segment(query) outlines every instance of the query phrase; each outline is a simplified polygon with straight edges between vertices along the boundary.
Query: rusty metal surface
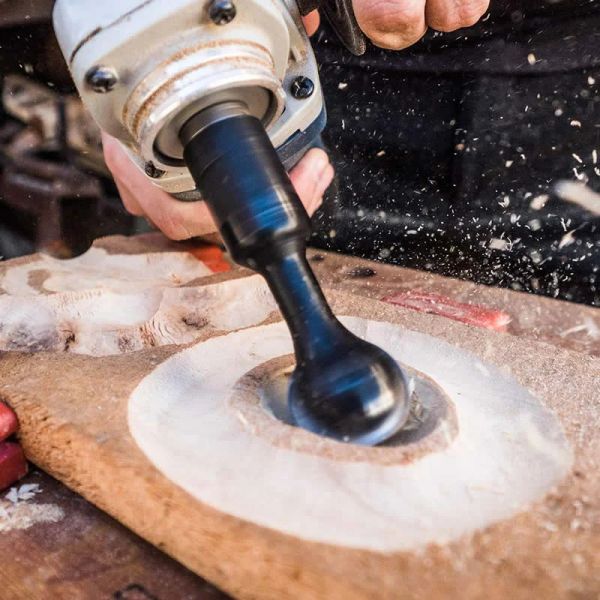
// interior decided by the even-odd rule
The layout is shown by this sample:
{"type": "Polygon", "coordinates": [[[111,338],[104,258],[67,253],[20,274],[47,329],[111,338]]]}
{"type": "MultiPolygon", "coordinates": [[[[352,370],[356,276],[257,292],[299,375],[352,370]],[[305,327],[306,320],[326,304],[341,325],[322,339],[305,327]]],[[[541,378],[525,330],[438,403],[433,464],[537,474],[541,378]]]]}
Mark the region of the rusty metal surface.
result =
{"type": "MultiPolygon", "coordinates": [[[[91,169],[95,173],[109,175],[103,160],[100,130],[77,96],[59,94],[48,87],[35,82],[29,78],[18,74],[10,74],[4,77],[2,88],[2,104],[7,114],[22,123],[39,138],[38,143],[70,151],[64,162],[70,160],[91,169]]],[[[13,151],[26,152],[27,148],[27,141],[25,147],[13,143],[13,151]]],[[[34,143],[29,139],[29,144],[34,143]]]]}
{"type": "Polygon", "coordinates": [[[5,162],[3,175],[0,180],[0,193],[5,207],[15,209],[22,219],[30,224],[30,234],[36,249],[61,257],[67,258],[86,250],[94,237],[93,232],[85,227],[85,223],[94,220],[98,213],[99,204],[102,200],[101,186],[97,180],[87,177],[75,168],[69,165],[35,156],[21,156],[18,160],[5,162]]]}
{"type": "Polygon", "coordinates": [[[0,221],[3,225],[4,241],[0,243],[0,255],[13,256],[24,251],[43,251],[65,259],[87,250],[94,238],[111,233],[132,233],[136,221],[124,211],[116,193],[110,193],[106,183],[108,175],[102,156],[100,132],[77,98],[61,95],[23,76],[9,75],[3,81],[2,106],[8,116],[0,126],[0,221]],[[9,240],[11,235],[19,239],[21,243],[9,240]]]}

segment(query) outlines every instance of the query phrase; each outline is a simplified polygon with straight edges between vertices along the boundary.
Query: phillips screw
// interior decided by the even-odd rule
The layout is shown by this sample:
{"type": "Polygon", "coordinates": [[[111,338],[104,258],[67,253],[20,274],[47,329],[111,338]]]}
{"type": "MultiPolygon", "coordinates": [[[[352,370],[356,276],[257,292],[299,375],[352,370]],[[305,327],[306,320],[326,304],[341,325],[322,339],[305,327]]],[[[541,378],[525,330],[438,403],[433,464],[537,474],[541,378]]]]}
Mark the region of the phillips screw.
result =
{"type": "Polygon", "coordinates": [[[144,166],[145,173],[151,178],[156,179],[161,178],[165,173],[165,171],[160,169],[156,167],[152,161],[147,161],[144,166]]]}
{"type": "Polygon", "coordinates": [[[309,78],[304,76],[300,76],[295,79],[291,85],[291,90],[292,96],[296,99],[301,100],[309,98],[314,93],[315,87],[314,82],[309,78]]]}
{"type": "Polygon", "coordinates": [[[116,71],[111,67],[96,65],[88,70],[85,76],[86,83],[95,93],[107,93],[113,90],[118,82],[118,77],[116,71]]]}
{"type": "Polygon", "coordinates": [[[213,23],[220,26],[228,24],[236,17],[237,11],[234,3],[230,0],[213,0],[209,8],[209,16],[213,23]]]}

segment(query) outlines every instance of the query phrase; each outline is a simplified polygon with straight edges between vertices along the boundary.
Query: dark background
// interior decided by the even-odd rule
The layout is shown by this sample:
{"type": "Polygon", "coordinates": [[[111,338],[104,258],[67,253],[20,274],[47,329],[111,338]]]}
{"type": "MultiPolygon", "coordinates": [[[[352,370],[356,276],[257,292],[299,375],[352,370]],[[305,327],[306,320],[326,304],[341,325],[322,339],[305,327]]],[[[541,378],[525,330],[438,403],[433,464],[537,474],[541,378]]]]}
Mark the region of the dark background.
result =
{"type": "MultiPolygon", "coordinates": [[[[314,245],[494,285],[499,285],[600,306],[598,275],[600,260],[599,219],[552,196],[552,184],[561,179],[575,180],[574,168],[592,189],[600,190],[600,164],[593,164],[594,149],[600,155],[600,2],[509,2],[492,0],[492,12],[472,30],[442,35],[431,31],[422,42],[401,54],[372,48],[361,59],[348,55],[325,25],[314,39],[330,118],[325,137],[339,177],[315,219],[314,245]],[[544,194],[551,196],[542,210],[531,208],[532,199],[544,194]],[[505,240],[504,250],[489,248],[493,238],[505,240]]],[[[73,92],[48,20],[51,0],[4,1],[0,10],[0,74],[22,73],[67,94],[73,92]]],[[[90,240],[98,234],[136,232],[143,225],[123,213],[110,180],[86,169],[55,140],[53,148],[38,148],[36,157],[70,164],[101,183],[100,197],[77,202],[77,195],[53,207],[74,250],[79,251],[72,239],[90,240]]],[[[16,208],[2,192],[8,169],[16,167],[2,150],[7,148],[6,126],[20,126],[0,110],[0,256],[9,257],[39,248],[39,233],[49,219],[47,211],[16,208]]]]}
{"type": "Polygon", "coordinates": [[[339,175],[336,191],[318,217],[317,246],[481,282],[599,305],[600,220],[580,209],[551,197],[543,209],[535,210],[530,207],[533,198],[551,193],[553,184],[560,179],[576,180],[574,167],[592,189],[600,190],[600,164],[593,164],[593,151],[600,155],[600,2],[505,2],[492,0],[492,14],[472,30],[443,35],[430,32],[422,42],[400,54],[371,48],[363,58],[353,57],[344,52],[326,26],[317,36],[316,45],[329,112],[327,142],[339,175]],[[489,248],[492,238],[507,239],[509,249],[502,251],[489,248]],[[572,231],[573,243],[562,238],[572,231]]]}

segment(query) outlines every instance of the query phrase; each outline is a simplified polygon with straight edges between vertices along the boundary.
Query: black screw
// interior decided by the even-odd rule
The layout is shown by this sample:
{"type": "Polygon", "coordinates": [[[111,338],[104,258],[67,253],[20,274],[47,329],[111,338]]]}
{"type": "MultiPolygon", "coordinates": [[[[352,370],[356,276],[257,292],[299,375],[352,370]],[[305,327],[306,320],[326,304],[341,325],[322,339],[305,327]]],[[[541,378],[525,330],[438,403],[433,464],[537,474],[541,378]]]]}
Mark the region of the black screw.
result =
{"type": "Polygon", "coordinates": [[[85,80],[88,86],[96,93],[108,93],[115,87],[118,82],[118,77],[116,72],[112,67],[100,66],[97,65],[89,69],[85,76],[85,80]]]}
{"type": "Polygon", "coordinates": [[[160,169],[156,167],[152,161],[145,162],[144,168],[145,172],[150,178],[157,179],[161,178],[165,173],[165,171],[160,169]]]}
{"type": "Polygon", "coordinates": [[[293,82],[291,86],[291,92],[293,97],[299,100],[306,99],[310,97],[314,93],[315,87],[314,82],[310,78],[303,76],[298,76],[293,82]]]}
{"type": "Polygon", "coordinates": [[[234,3],[230,0],[213,0],[209,8],[209,17],[215,24],[220,26],[228,24],[236,17],[237,11],[234,3]]]}

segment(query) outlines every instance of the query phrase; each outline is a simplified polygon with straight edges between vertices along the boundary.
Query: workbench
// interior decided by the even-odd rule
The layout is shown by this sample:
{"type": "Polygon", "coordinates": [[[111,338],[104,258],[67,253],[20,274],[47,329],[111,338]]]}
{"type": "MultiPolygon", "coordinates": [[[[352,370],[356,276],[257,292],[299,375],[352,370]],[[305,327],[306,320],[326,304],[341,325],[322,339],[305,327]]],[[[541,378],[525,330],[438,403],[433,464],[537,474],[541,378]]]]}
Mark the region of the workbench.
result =
{"type": "MultiPolygon", "coordinates": [[[[56,523],[42,523],[26,529],[0,533],[0,555],[5,558],[0,564],[0,600],[49,598],[74,600],[79,598],[152,599],[205,599],[226,598],[222,593],[128,530],[120,524],[43,472],[32,468],[31,472],[20,484],[39,484],[41,492],[36,495],[35,502],[56,505],[64,512],[65,518],[56,523]]],[[[379,299],[404,292],[417,290],[441,295],[462,303],[476,304],[504,311],[512,318],[506,330],[513,335],[533,339],[588,355],[600,356],[600,310],[503,289],[486,287],[437,275],[315,250],[308,252],[312,265],[324,286],[344,290],[353,294],[379,299]]],[[[189,247],[184,245],[173,245],[179,249],[189,247]]]]}

